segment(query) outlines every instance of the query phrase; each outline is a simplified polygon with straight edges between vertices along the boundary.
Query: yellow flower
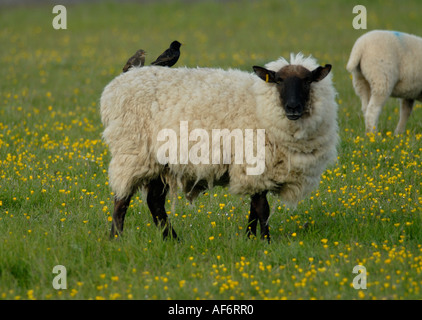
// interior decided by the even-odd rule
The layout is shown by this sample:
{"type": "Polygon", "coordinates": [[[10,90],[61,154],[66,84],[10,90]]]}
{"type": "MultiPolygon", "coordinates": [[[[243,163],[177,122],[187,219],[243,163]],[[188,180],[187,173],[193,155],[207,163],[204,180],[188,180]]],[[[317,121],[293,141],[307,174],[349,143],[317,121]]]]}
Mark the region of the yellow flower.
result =
{"type": "Polygon", "coordinates": [[[79,292],[77,290],[73,288],[71,291],[70,295],[73,297],[79,292]]]}
{"type": "Polygon", "coordinates": [[[36,300],[35,299],[33,295],[33,290],[29,290],[27,291],[28,299],[32,300],[36,300]]]}

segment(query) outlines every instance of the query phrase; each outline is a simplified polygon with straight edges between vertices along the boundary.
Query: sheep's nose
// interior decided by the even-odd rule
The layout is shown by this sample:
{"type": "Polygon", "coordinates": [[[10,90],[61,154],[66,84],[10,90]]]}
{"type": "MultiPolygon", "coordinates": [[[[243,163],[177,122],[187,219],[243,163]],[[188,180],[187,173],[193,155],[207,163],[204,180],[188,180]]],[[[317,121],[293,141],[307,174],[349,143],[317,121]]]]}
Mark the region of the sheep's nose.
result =
{"type": "Polygon", "coordinates": [[[302,106],[300,103],[296,102],[289,102],[291,103],[286,103],[285,108],[287,118],[291,120],[296,120],[302,116],[303,110],[302,106]]]}
{"type": "Polygon", "coordinates": [[[292,103],[287,103],[286,106],[286,110],[292,112],[296,112],[294,111],[300,110],[300,104],[298,103],[294,103],[294,102],[292,103]]]}
{"type": "Polygon", "coordinates": [[[291,103],[286,103],[286,111],[287,113],[296,114],[301,114],[303,109],[302,104],[298,102],[289,102],[291,103]]]}

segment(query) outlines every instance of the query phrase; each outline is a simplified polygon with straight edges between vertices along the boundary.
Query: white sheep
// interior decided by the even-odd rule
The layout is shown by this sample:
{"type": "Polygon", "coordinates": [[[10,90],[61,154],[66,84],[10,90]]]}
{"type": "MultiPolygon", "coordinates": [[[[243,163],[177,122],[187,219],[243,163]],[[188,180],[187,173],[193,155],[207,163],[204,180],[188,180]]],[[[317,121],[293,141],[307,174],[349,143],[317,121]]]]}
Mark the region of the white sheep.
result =
{"type": "Polygon", "coordinates": [[[404,132],[407,121],[412,111],[414,100],[422,100],[422,38],[401,32],[379,30],[375,30],[367,33],[358,38],[354,45],[346,68],[353,75],[353,84],[356,94],[360,96],[367,132],[372,132],[376,130],[379,116],[382,108],[390,96],[401,98],[400,119],[394,133],[399,134],[404,132]]]}
{"type": "Polygon", "coordinates": [[[321,68],[313,58],[298,54],[292,56],[289,64],[284,58],[267,64],[266,68],[254,67],[255,74],[241,71],[204,68],[165,68],[152,66],[136,68],[118,76],[105,87],[101,97],[101,117],[105,128],[103,138],[109,146],[112,158],[109,167],[109,180],[115,199],[111,237],[115,237],[123,231],[124,218],[132,195],[142,186],[147,190],[147,203],[155,223],[163,228],[164,238],[170,234],[177,237],[167,218],[164,206],[167,191],[180,186],[191,200],[201,192],[216,185],[228,185],[231,193],[252,195],[247,236],[255,235],[258,219],[261,227],[261,237],[269,239],[269,207],[266,197],[268,191],[275,193],[284,201],[296,203],[319,185],[321,175],[329,162],[336,159],[336,147],[338,139],[336,92],[332,84],[329,64],[321,68]],[[233,143],[224,143],[224,137],[210,143],[206,138],[212,137],[216,130],[226,130],[233,143]],[[239,148],[253,147],[239,155],[239,148]],[[239,132],[245,140],[236,141],[239,136],[239,132]],[[168,147],[167,152],[163,152],[163,147],[168,147]],[[218,149],[217,157],[213,156],[218,149]]]}

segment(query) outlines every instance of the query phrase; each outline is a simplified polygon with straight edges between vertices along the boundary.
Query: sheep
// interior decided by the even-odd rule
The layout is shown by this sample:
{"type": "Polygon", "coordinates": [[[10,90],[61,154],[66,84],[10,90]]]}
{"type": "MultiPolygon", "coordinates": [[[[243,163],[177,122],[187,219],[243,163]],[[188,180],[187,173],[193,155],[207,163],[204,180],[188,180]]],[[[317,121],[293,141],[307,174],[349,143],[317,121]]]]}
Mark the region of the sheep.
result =
{"type": "Polygon", "coordinates": [[[400,118],[395,131],[396,135],[404,133],[407,121],[412,111],[414,100],[422,101],[422,38],[413,35],[395,31],[375,30],[367,33],[358,38],[353,47],[346,68],[353,76],[353,86],[357,95],[360,96],[365,122],[366,132],[376,132],[378,120],[382,108],[390,96],[401,99],[400,118]]]}
{"type": "Polygon", "coordinates": [[[165,209],[166,192],[182,188],[189,200],[193,200],[202,192],[215,186],[228,186],[231,193],[251,196],[247,233],[248,237],[256,236],[257,223],[260,223],[261,238],[270,241],[269,226],[268,222],[270,211],[266,196],[268,192],[274,193],[287,203],[297,203],[317,187],[322,173],[330,162],[336,160],[338,137],[336,93],[332,83],[331,65],[319,66],[312,56],[306,57],[300,53],[292,56],[289,64],[283,57],[269,63],[264,67],[254,66],[254,73],[231,69],[227,70],[208,68],[166,68],[151,66],[135,68],[130,72],[119,75],[104,88],[100,101],[101,120],[104,126],[103,139],[108,144],[111,154],[109,169],[109,183],[115,197],[110,237],[115,238],[122,234],[124,220],[132,195],[140,188],[146,191],[146,200],[155,224],[161,228],[164,238],[177,236],[168,219],[165,209]],[[211,136],[217,130],[224,129],[228,135],[222,136],[211,143],[204,141],[204,132],[211,136]],[[191,130],[186,151],[173,143],[181,144],[187,139],[186,130],[191,130]],[[201,161],[187,159],[187,155],[198,154],[201,150],[201,161]],[[249,151],[238,156],[237,151],[240,144],[240,149],[252,146],[249,151]],[[237,141],[239,131],[244,140],[237,141]],[[173,152],[177,161],[170,161],[173,152]],[[224,137],[229,138],[229,143],[224,143],[224,137]],[[168,150],[162,150],[167,144],[168,150]]]}

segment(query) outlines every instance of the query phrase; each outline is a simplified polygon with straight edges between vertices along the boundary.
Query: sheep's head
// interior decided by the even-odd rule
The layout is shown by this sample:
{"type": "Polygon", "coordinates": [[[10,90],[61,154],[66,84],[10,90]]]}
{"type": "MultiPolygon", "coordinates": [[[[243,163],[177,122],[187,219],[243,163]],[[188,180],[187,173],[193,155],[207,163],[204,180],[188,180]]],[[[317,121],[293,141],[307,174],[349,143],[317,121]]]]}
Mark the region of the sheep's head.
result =
{"type": "Polygon", "coordinates": [[[327,64],[324,67],[320,66],[311,71],[300,65],[288,65],[282,68],[277,72],[257,66],[253,67],[254,71],[260,78],[268,83],[275,84],[280,96],[281,103],[289,120],[296,120],[302,117],[306,113],[310,95],[311,85],[313,82],[317,82],[325,78],[329,73],[331,69],[331,65],[327,64]]]}

